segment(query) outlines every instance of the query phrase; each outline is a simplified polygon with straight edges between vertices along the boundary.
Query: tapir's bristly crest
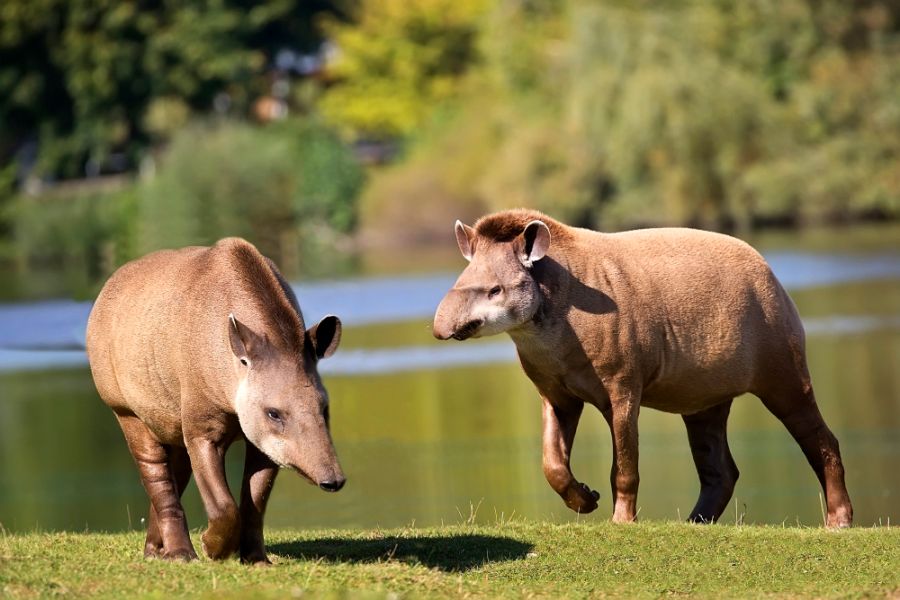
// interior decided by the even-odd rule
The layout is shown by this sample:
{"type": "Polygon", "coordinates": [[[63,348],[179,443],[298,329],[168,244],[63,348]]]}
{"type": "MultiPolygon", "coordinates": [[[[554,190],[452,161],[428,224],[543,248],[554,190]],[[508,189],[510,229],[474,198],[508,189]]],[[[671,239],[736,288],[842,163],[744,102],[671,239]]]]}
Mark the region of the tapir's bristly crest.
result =
{"type": "Polygon", "coordinates": [[[678,228],[652,229],[610,234],[569,227],[537,211],[518,209],[484,216],[471,229],[456,222],[457,243],[469,263],[437,307],[433,324],[433,336],[446,340],[508,333],[516,344],[521,366],[539,389],[543,403],[543,470],[549,483],[571,509],[581,513],[595,511],[599,494],[575,479],[570,467],[570,452],[584,403],[599,407],[610,426],[614,442],[614,522],[627,522],[635,519],[638,478],[637,416],[642,406],[682,414],[702,490],[689,519],[698,522],[716,521],[731,498],[739,472],[727,446],[726,423],[733,398],[753,392],[785,425],[802,448],[822,484],[827,506],[826,525],[834,527],[849,526],[853,517],[838,446],[817,409],[806,362],[802,324],[793,303],[760,254],[741,241],[721,234],[678,228]]]}
{"type": "Polygon", "coordinates": [[[517,209],[484,216],[475,223],[474,228],[477,234],[492,241],[502,243],[512,241],[523,233],[527,225],[533,221],[541,221],[548,226],[555,243],[563,243],[570,239],[569,228],[556,220],[538,211],[526,209],[517,209]]]}
{"type": "Polygon", "coordinates": [[[282,285],[274,274],[272,264],[247,242],[239,241],[229,238],[218,243],[226,245],[234,265],[234,272],[238,280],[245,290],[251,290],[246,296],[256,304],[259,311],[269,319],[273,330],[278,333],[277,339],[298,356],[303,356],[304,340],[302,333],[305,329],[304,321],[301,313],[292,306],[296,301],[290,288],[282,285]]]}

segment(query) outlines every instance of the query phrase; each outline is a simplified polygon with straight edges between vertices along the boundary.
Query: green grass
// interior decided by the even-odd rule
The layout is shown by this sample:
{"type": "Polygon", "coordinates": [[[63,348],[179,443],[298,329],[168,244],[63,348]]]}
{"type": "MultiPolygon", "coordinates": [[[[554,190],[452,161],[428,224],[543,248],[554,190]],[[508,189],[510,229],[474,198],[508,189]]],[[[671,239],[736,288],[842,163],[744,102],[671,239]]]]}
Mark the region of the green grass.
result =
{"type": "Polygon", "coordinates": [[[363,531],[268,531],[269,551],[274,567],[245,567],[233,559],[220,564],[204,560],[184,564],[142,559],[143,535],[138,532],[109,534],[57,533],[5,534],[0,537],[0,596],[13,598],[43,596],[169,597],[173,595],[280,598],[285,597],[574,597],[591,596],[650,597],[682,595],[701,597],[762,597],[766,596],[859,597],[900,597],[900,528],[861,528],[835,532],[822,529],[743,526],[696,526],[678,523],[648,522],[621,527],[609,523],[556,525],[543,523],[515,522],[482,527],[466,525],[363,531]]]}

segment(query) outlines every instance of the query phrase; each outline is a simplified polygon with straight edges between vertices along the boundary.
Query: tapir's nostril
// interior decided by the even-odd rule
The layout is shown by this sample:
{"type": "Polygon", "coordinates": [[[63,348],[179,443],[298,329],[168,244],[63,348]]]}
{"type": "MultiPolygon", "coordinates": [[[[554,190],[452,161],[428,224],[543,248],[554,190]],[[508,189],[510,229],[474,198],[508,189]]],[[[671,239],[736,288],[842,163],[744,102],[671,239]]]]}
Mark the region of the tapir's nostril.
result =
{"type": "Polygon", "coordinates": [[[319,486],[322,490],[330,492],[336,492],[340,490],[344,485],[346,481],[345,477],[340,479],[326,481],[319,483],[319,486]]]}

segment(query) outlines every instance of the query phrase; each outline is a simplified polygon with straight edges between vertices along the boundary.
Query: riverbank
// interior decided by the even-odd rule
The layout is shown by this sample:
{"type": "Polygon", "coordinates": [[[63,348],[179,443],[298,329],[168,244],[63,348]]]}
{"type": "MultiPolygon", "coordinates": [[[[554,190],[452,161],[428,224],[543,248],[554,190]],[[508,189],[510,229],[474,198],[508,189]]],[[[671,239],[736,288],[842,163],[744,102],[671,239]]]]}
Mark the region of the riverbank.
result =
{"type": "MultiPolygon", "coordinates": [[[[0,596],[15,598],[57,595],[76,596],[157,597],[206,595],[252,597],[544,597],[608,596],[629,598],[686,595],[697,597],[757,597],[768,596],[811,597],[897,597],[900,593],[900,530],[896,526],[833,531],[817,528],[737,526],[697,526],[672,522],[645,522],[623,527],[604,522],[557,525],[537,522],[502,522],[489,526],[456,525],[432,528],[296,531],[267,531],[269,554],[275,565],[269,568],[247,567],[234,560],[218,563],[202,560],[186,564],[142,559],[143,533],[36,533],[0,536],[0,596]]],[[[199,533],[193,533],[194,545],[199,548],[199,533]]]]}

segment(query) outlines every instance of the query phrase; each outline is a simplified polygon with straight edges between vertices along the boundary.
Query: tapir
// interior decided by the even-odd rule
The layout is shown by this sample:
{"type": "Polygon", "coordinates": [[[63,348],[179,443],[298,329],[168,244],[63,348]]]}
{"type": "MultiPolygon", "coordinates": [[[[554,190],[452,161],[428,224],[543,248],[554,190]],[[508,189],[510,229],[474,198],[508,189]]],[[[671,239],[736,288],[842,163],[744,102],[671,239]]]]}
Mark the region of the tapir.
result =
{"type": "Polygon", "coordinates": [[[101,399],[111,408],[120,425],[150,501],[144,556],[189,560],[198,557],[191,543],[180,497],[193,472],[209,521],[201,538],[203,550],[211,559],[224,559],[238,552],[242,563],[268,563],[263,536],[263,515],[279,467],[288,467],[325,491],[336,492],[346,483],[329,431],[329,399],[316,368],[319,360],[334,354],[341,338],[341,321],[329,315],[307,330],[295,295],[274,264],[247,241],[228,237],[211,246],[158,251],[121,266],[106,283],[93,306],[87,325],[86,342],[92,376],[101,399]],[[223,461],[226,451],[235,440],[246,439],[246,455],[239,508],[228,489],[223,461]]]}
{"type": "Polygon", "coordinates": [[[781,421],[802,449],[825,492],[827,527],[851,526],[852,514],[838,442],[824,421],[817,406],[805,355],[805,335],[796,307],[761,255],[741,240],[722,234],[684,228],[655,228],[615,233],[602,233],[566,225],[536,211],[520,209],[483,216],[472,228],[457,221],[454,229],[459,249],[469,263],[437,308],[432,329],[435,338],[462,340],[507,332],[515,344],[522,368],[540,393],[543,409],[543,471],[550,485],[571,509],[585,514],[597,509],[600,494],[576,480],[570,468],[570,456],[578,422],[586,403],[600,410],[611,430],[613,445],[611,480],[614,523],[635,520],[638,485],[638,415],[643,406],[681,415],[700,482],[699,498],[689,516],[691,522],[714,522],[720,517],[733,493],[739,472],[727,445],[726,424],[734,397],[750,392],[781,421]]]}

